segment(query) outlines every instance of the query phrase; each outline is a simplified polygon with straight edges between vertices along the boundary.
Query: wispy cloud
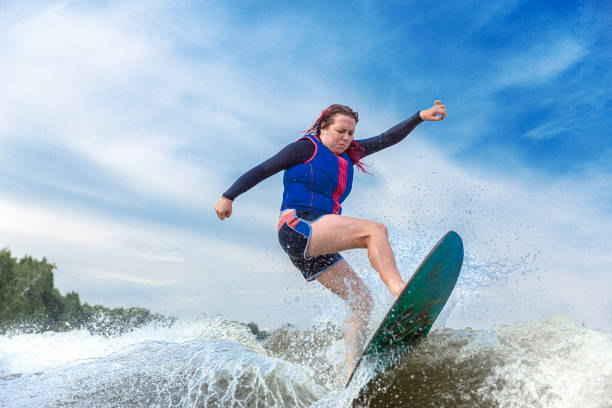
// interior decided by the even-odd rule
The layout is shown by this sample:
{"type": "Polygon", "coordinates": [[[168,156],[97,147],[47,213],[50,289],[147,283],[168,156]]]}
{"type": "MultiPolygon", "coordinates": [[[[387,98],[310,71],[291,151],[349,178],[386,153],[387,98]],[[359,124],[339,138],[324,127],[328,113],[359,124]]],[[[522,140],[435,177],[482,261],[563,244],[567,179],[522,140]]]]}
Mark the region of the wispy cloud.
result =
{"type": "Polygon", "coordinates": [[[499,77],[497,86],[506,86],[530,83],[539,83],[549,81],[578,62],[588,54],[588,48],[578,40],[570,37],[558,39],[556,33],[550,33],[546,36],[536,41],[525,49],[517,50],[511,55],[501,60],[498,64],[499,77]]]}
{"type": "MultiPolygon", "coordinates": [[[[541,125],[531,129],[526,133],[522,136],[524,137],[540,141],[553,139],[557,137],[561,134],[568,131],[568,126],[560,123],[554,122],[548,122],[541,125]]],[[[577,129],[571,129],[575,131],[577,129]]]]}
{"type": "MultiPolygon", "coordinates": [[[[92,281],[102,281],[105,283],[111,280],[123,282],[140,286],[148,286],[157,288],[177,283],[173,280],[156,280],[118,273],[110,273],[98,270],[85,270],[84,273],[87,273],[92,281]]],[[[97,282],[98,286],[101,283],[97,282]]]]}
{"type": "MultiPolygon", "coordinates": [[[[280,123],[275,112],[305,118],[296,122],[304,125],[311,119],[299,112],[307,96],[286,104],[291,95],[278,95],[277,90],[285,88],[282,59],[277,59],[278,75],[272,76],[262,68],[254,69],[243,66],[242,61],[231,57],[237,50],[223,48],[214,42],[224,34],[237,35],[209,19],[190,23],[190,29],[199,24],[208,29],[186,32],[184,27],[173,30],[174,22],[155,17],[156,29],[132,23],[123,13],[130,15],[142,10],[132,5],[86,8],[70,5],[50,9],[5,28],[8,46],[0,50],[4,62],[0,85],[5,96],[0,104],[0,124],[5,155],[13,154],[8,143],[20,139],[65,150],[67,155],[77,155],[86,167],[101,171],[106,179],[126,191],[172,202],[177,205],[198,208],[225,188],[229,179],[219,179],[217,175],[241,162],[237,149],[269,151],[283,146],[272,141],[280,136],[288,140],[298,136],[299,126],[280,123]],[[185,55],[171,42],[179,37],[190,45],[185,55]],[[153,34],[158,29],[168,36],[160,38],[153,34]]],[[[292,78],[293,86],[314,91],[325,87],[303,74],[292,78]]],[[[272,30],[287,30],[288,26],[254,28],[255,36],[262,44],[272,30]]],[[[41,182],[50,175],[37,173],[31,176],[41,182]]],[[[64,187],[76,191],[86,186],[70,186],[64,179],[64,187]]],[[[166,7],[162,5],[158,11],[163,14],[166,7]]]]}
{"type": "MultiPolygon", "coordinates": [[[[222,68],[209,69],[210,78],[197,69],[188,69],[179,59],[177,67],[167,61],[172,58],[164,48],[141,33],[134,34],[114,19],[101,20],[91,11],[75,11],[57,8],[25,20],[7,32],[9,47],[3,49],[2,87],[5,95],[0,111],[4,144],[17,139],[38,141],[43,144],[56,146],[78,156],[92,168],[102,169],[108,179],[135,192],[188,205],[199,206],[208,193],[217,193],[221,187],[212,178],[214,162],[198,154],[191,154],[190,149],[210,151],[205,144],[215,138],[214,134],[204,135],[203,140],[197,141],[198,132],[190,128],[188,133],[175,134],[189,128],[186,123],[176,129],[177,113],[195,128],[214,130],[223,122],[227,133],[245,134],[245,125],[228,111],[218,104],[224,93],[214,81],[215,74],[221,74],[222,68]],[[185,97],[191,95],[206,95],[211,99],[207,106],[226,113],[207,123],[216,112],[206,113],[206,107],[185,97]]],[[[45,179],[46,174],[35,174],[36,178],[45,179]]],[[[224,83],[232,82],[228,75],[224,83]]]]}

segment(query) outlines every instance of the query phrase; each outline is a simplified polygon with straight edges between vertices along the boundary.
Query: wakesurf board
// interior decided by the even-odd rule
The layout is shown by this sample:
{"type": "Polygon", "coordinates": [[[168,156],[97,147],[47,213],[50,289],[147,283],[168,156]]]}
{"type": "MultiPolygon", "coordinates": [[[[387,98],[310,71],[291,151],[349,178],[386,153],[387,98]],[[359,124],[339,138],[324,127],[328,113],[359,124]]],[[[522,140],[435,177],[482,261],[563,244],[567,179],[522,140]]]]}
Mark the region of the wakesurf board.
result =
{"type": "Polygon", "coordinates": [[[450,296],[458,278],[463,261],[463,244],[461,238],[456,232],[450,231],[437,243],[420,265],[394,303],[367,345],[357,363],[346,385],[348,387],[361,364],[367,359],[372,358],[376,359],[376,371],[380,372],[399,360],[411,347],[425,338],[450,296]]]}

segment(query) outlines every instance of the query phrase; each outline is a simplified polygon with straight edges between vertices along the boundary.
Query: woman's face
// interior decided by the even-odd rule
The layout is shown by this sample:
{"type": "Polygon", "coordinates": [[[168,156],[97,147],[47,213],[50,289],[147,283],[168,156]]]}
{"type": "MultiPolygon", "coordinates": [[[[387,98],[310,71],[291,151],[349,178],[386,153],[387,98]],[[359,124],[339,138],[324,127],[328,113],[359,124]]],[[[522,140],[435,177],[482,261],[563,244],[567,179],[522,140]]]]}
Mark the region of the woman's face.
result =
{"type": "Polygon", "coordinates": [[[321,128],[320,137],[323,144],[331,151],[335,154],[339,155],[346,151],[353,140],[353,136],[355,131],[356,122],[353,117],[342,114],[335,114],[328,119],[330,123],[326,123],[324,128],[321,128]]]}

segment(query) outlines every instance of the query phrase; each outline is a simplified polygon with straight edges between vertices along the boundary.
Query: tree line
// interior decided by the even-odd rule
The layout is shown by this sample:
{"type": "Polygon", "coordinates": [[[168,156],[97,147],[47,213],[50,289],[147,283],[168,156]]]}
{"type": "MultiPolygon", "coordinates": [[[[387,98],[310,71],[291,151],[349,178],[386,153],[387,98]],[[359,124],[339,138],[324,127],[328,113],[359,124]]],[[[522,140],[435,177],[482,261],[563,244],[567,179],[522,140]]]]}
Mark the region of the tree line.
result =
{"type": "Polygon", "coordinates": [[[107,335],[120,334],[153,322],[165,325],[173,324],[176,318],[153,313],[143,308],[109,308],[99,305],[82,304],[78,294],[73,291],[63,296],[54,286],[54,270],[56,266],[45,259],[38,260],[26,255],[20,259],[12,257],[9,249],[0,249],[0,335],[13,331],[25,332],[66,331],[76,329],[86,329],[93,333],[107,335]]]}

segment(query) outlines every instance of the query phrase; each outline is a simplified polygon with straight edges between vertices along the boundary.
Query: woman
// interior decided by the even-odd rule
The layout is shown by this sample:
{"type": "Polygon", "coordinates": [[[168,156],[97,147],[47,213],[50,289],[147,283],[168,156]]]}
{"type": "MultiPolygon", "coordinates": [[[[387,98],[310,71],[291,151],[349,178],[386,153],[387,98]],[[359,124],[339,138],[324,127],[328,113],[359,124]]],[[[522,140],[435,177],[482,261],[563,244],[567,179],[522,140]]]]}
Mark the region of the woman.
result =
{"type": "Polygon", "coordinates": [[[398,297],[405,284],[398,270],[389,241],[386,227],[380,223],[341,215],[341,204],[351,192],[354,166],[365,172],[361,159],[373,153],[397,143],[403,139],[422,121],[438,121],[446,118],[446,109],[441,101],[436,101],[432,107],[416,114],[378,136],[357,141],[352,140],[359,115],[346,105],[332,105],[324,110],[305,136],[287,146],[274,156],[244,174],[225,192],[215,206],[216,215],[222,220],[231,216],[233,200],[264,179],[285,169],[283,198],[278,226],[279,242],[294,264],[302,273],[307,281],[316,280],[348,303],[353,314],[347,319],[345,339],[348,378],[352,371],[363,346],[366,326],[372,306],[372,297],[367,287],[338,252],[356,248],[366,248],[371,265],[379,274],[394,298],[398,297]]]}

